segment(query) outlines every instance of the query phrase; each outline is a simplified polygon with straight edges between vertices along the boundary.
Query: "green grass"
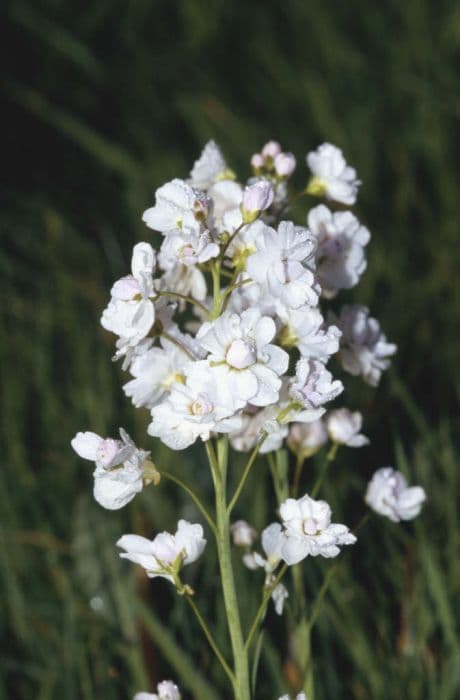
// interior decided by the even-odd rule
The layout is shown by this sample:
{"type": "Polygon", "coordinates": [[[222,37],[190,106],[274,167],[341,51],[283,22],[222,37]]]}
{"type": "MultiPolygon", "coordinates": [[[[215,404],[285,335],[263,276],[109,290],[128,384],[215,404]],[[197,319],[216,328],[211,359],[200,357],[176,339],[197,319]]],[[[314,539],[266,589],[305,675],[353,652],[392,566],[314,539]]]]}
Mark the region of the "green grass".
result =
{"type": "MultiPolygon", "coordinates": [[[[376,518],[363,529],[358,546],[344,555],[320,613],[313,641],[317,698],[452,700],[460,696],[458,415],[460,175],[458,166],[460,10],[454,3],[423,0],[333,3],[299,0],[258,3],[186,0],[179,3],[101,0],[97,3],[11,0],[4,3],[3,157],[7,182],[0,195],[1,271],[0,550],[1,632],[0,697],[30,700],[124,698],[166,676],[176,677],[193,697],[215,699],[218,671],[205,644],[196,644],[199,632],[164,584],[148,582],[116,556],[114,541],[125,531],[146,532],[172,526],[178,512],[194,518],[190,504],[169,485],[143,495],[121,513],[104,512],[91,500],[91,467],[74,457],[68,443],[78,428],[110,433],[123,424],[145,445],[146,416],[133,411],[121,391],[121,370],[111,362],[112,341],[97,324],[112,280],[125,272],[133,242],[149,236],[139,217],[159,184],[174,176],[185,176],[205,141],[212,137],[220,142],[231,164],[244,176],[248,156],[273,136],[302,160],[304,153],[326,138],[342,147],[364,181],[357,213],[373,232],[368,269],[360,287],[349,297],[367,303],[400,349],[391,372],[378,390],[352,389],[349,403],[363,409],[370,448],[342,453],[323,492],[345,523],[357,523],[363,511],[361,493],[372,470],[393,463],[425,487],[430,499],[420,520],[400,527],[376,518]],[[193,648],[192,666],[182,653],[188,644],[193,648]]],[[[200,584],[199,603],[210,612],[217,587],[212,552],[188,574],[200,584]]],[[[275,698],[285,688],[268,642],[262,650],[261,700],[275,698]]],[[[202,452],[175,456],[173,469],[210,491],[202,452]]],[[[263,526],[271,516],[273,500],[268,477],[250,505],[255,525],[263,526]]],[[[313,601],[329,563],[306,565],[307,594],[313,601]]],[[[282,640],[284,626],[270,616],[270,626],[282,640]]],[[[220,615],[214,621],[220,640],[226,633],[220,615]]],[[[166,451],[152,444],[155,459],[166,460],[166,451]]],[[[255,603],[248,593],[245,610],[255,603]]]]}

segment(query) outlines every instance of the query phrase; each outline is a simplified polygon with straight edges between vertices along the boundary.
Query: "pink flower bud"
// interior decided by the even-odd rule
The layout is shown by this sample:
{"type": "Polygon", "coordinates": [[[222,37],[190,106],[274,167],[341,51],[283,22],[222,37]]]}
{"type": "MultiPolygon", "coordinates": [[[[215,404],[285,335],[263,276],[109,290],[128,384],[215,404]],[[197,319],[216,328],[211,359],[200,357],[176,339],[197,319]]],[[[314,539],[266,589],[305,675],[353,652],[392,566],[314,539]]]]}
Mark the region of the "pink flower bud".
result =
{"type": "Polygon", "coordinates": [[[277,141],[271,140],[264,145],[261,152],[264,157],[270,157],[275,158],[281,151],[281,145],[277,141]]]}
{"type": "Polygon", "coordinates": [[[252,185],[246,187],[244,191],[242,205],[245,212],[257,212],[265,210],[269,208],[273,201],[274,193],[272,185],[266,180],[260,180],[252,185]]]}
{"type": "Polygon", "coordinates": [[[296,166],[296,161],[295,156],[291,153],[279,153],[275,158],[274,164],[276,173],[282,177],[286,177],[290,176],[293,172],[296,166]]]}
{"type": "Polygon", "coordinates": [[[250,162],[252,166],[256,169],[261,169],[264,165],[264,160],[263,156],[259,153],[255,153],[251,158],[250,162]]]}

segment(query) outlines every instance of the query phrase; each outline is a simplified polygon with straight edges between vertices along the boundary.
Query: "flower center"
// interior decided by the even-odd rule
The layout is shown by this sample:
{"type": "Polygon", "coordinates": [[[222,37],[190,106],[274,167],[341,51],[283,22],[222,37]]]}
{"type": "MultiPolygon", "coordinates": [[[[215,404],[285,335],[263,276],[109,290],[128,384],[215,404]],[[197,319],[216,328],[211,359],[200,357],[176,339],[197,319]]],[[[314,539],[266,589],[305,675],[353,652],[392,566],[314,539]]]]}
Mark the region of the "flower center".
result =
{"type": "Polygon", "coordinates": [[[255,348],[244,341],[240,339],[235,339],[231,344],[226,355],[226,361],[231,367],[242,370],[254,364],[257,358],[255,348]]]}
{"type": "Polygon", "coordinates": [[[197,398],[191,405],[191,414],[199,416],[204,416],[210,414],[213,410],[214,406],[213,404],[206,395],[201,394],[197,398]]]}
{"type": "Polygon", "coordinates": [[[167,390],[173,385],[171,384],[178,383],[185,384],[185,379],[184,375],[178,372],[175,373],[173,372],[164,379],[162,383],[162,387],[167,390]]]}
{"type": "Polygon", "coordinates": [[[306,518],[308,519],[304,520],[303,525],[304,533],[308,535],[316,535],[319,531],[318,524],[314,518],[306,518]]]}

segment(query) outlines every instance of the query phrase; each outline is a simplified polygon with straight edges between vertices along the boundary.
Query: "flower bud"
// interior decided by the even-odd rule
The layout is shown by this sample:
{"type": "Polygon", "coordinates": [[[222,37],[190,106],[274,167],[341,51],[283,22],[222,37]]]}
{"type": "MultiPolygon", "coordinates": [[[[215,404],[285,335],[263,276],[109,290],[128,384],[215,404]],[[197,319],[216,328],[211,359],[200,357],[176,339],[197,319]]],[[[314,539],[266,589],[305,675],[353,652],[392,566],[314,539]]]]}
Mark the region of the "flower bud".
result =
{"type": "Polygon", "coordinates": [[[288,177],[292,174],[295,169],[296,165],[296,160],[295,156],[291,153],[279,153],[275,158],[274,164],[277,175],[281,177],[288,177]]]}
{"type": "Polygon", "coordinates": [[[241,547],[251,547],[257,538],[257,531],[247,522],[243,520],[239,520],[231,525],[231,532],[234,545],[241,547]]]}
{"type": "Polygon", "coordinates": [[[274,159],[277,155],[281,153],[281,146],[278,141],[271,140],[264,145],[261,152],[264,157],[270,157],[274,159]]]}
{"type": "Polygon", "coordinates": [[[260,212],[269,208],[273,201],[274,193],[271,183],[266,180],[260,180],[255,183],[246,187],[243,194],[242,210],[244,223],[249,223],[255,220],[260,212]]]}
{"type": "Polygon", "coordinates": [[[259,153],[255,153],[251,158],[250,162],[253,168],[258,169],[259,169],[263,168],[264,164],[264,160],[263,156],[259,153]]]}

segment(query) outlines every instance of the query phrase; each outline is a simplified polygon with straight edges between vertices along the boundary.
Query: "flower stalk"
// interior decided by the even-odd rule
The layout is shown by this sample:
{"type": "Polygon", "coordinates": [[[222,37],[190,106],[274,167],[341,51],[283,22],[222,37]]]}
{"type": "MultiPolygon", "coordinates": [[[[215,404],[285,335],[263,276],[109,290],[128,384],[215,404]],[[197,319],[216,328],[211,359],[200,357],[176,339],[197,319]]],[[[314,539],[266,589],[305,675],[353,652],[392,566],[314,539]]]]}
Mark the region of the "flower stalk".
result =
{"type": "Polygon", "coordinates": [[[223,595],[232,648],[234,665],[234,674],[233,685],[235,700],[250,700],[250,678],[247,654],[245,649],[231,557],[230,518],[227,507],[226,490],[228,455],[228,442],[226,438],[220,438],[217,447],[217,456],[209,440],[206,444],[207,452],[213,478],[215,493],[216,519],[216,526],[217,532],[216,539],[223,595]]]}

